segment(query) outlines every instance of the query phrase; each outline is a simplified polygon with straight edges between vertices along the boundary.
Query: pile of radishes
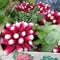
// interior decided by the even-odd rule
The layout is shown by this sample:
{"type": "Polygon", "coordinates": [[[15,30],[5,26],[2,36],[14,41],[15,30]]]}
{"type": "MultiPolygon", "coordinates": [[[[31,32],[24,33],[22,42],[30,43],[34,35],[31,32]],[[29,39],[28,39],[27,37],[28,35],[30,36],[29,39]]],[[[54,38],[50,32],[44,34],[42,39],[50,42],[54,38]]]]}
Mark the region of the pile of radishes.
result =
{"type": "Polygon", "coordinates": [[[43,16],[43,20],[39,22],[40,26],[42,24],[44,24],[44,22],[48,21],[52,23],[53,24],[60,24],[60,12],[53,10],[50,9],[50,5],[49,4],[45,4],[41,2],[39,3],[30,5],[28,2],[23,1],[21,4],[17,4],[16,6],[16,10],[29,13],[30,11],[34,9],[34,7],[36,7],[37,5],[38,9],[37,14],[42,14],[43,16]]]}
{"type": "Polygon", "coordinates": [[[33,41],[34,37],[35,34],[36,36],[35,31],[32,30],[33,24],[34,23],[27,23],[23,21],[21,22],[17,23],[19,22],[17,22],[13,24],[11,24],[7,23],[1,34],[2,38],[1,36],[1,44],[5,46],[4,47],[3,50],[4,48],[4,53],[7,54],[8,54],[15,50],[15,48],[18,52],[31,50],[32,46],[34,45],[33,41]]]}

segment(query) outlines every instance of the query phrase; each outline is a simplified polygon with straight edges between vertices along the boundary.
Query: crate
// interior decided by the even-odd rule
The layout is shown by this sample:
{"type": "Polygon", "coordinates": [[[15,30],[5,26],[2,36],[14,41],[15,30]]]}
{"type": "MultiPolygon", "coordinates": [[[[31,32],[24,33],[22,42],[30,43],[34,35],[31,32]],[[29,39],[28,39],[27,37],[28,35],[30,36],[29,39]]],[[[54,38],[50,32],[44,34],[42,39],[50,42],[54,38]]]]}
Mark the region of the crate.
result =
{"type": "MultiPolygon", "coordinates": [[[[28,54],[33,57],[33,60],[60,60],[60,53],[55,53],[43,52],[23,52],[24,54],[28,54]],[[52,58],[54,59],[51,59],[52,58]]],[[[3,55],[1,57],[0,56],[1,60],[15,60],[15,58],[13,58],[13,55],[15,54],[12,53],[8,55],[7,56],[3,55]]]]}

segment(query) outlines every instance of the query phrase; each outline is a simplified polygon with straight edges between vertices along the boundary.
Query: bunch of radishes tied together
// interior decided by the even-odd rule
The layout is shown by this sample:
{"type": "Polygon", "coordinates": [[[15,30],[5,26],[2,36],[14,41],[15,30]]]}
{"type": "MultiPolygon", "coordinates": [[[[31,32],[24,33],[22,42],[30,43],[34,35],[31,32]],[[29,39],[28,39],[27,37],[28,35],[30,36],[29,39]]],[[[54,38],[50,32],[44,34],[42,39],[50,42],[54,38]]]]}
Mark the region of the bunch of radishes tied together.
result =
{"type": "Polygon", "coordinates": [[[17,4],[15,8],[16,8],[16,10],[24,12],[28,12],[28,13],[32,10],[34,9],[35,5],[36,4],[31,5],[27,2],[23,1],[21,4],[17,4]]]}
{"type": "Polygon", "coordinates": [[[37,13],[40,14],[44,15],[43,16],[43,20],[38,23],[41,25],[42,25],[46,22],[52,22],[50,23],[59,25],[60,23],[60,12],[56,11],[53,9],[51,11],[50,6],[49,4],[45,4],[40,2],[39,4],[38,2],[38,7],[39,9],[37,13]]]}
{"type": "Polygon", "coordinates": [[[38,9],[37,14],[42,14],[43,16],[43,20],[39,22],[39,25],[42,25],[47,21],[51,22],[53,24],[60,24],[60,12],[53,10],[55,9],[51,10],[50,7],[50,5],[49,4],[45,4],[41,2],[39,3],[30,5],[28,2],[23,1],[21,4],[17,4],[16,6],[16,10],[19,11],[30,13],[32,9],[33,11],[34,7],[36,7],[37,5],[38,9]]]}
{"type": "Polygon", "coordinates": [[[33,7],[36,7],[37,5],[38,9],[37,13],[42,13],[48,11],[50,9],[50,5],[46,4],[45,4],[41,2],[37,4],[34,4],[34,2],[31,6],[28,2],[23,1],[21,4],[17,4],[15,8],[17,9],[15,10],[26,12],[30,13],[29,12],[35,8],[33,7]]]}
{"type": "Polygon", "coordinates": [[[34,23],[27,23],[23,21],[21,22],[17,22],[13,24],[11,24],[7,23],[1,34],[2,38],[1,39],[1,43],[4,47],[3,46],[4,52],[5,54],[9,54],[10,53],[16,49],[17,51],[18,52],[31,50],[31,49],[34,44],[33,42],[34,36],[35,35],[37,34],[34,32],[37,32],[32,30],[33,24],[34,23]]]}

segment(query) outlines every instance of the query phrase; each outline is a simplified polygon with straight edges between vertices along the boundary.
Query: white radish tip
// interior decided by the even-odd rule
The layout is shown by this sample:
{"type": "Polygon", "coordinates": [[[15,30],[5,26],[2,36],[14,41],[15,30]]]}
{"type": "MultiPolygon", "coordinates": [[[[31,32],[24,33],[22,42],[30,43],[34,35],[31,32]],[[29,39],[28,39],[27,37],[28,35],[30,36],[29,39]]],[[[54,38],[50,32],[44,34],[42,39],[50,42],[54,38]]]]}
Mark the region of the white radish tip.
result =
{"type": "Polygon", "coordinates": [[[54,19],[54,16],[50,16],[50,19],[54,19]]]}
{"type": "Polygon", "coordinates": [[[15,28],[13,25],[10,29],[10,30],[14,30],[15,28]]]}
{"type": "Polygon", "coordinates": [[[48,12],[49,14],[51,10],[49,8],[48,12]]]}
{"type": "Polygon", "coordinates": [[[20,8],[21,8],[20,4],[19,7],[20,8]]]}
{"type": "Polygon", "coordinates": [[[53,23],[56,23],[56,20],[53,20],[53,23]]]}
{"type": "Polygon", "coordinates": [[[60,46],[60,40],[58,43],[58,46],[60,46]]]}
{"type": "Polygon", "coordinates": [[[8,54],[7,51],[3,51],[5,56],[6,55],[8,54]]]}
{"type": "Polygon", "coordinates": [[[56,53],[57,53],[57,49],[53,49],[53,52],[56,53]]]}
{"type": "Polygon", "coordinates": [[[9,27],[11,25],[8,23],[7,22],[6,27],[9,27]]]}
{"type": "Polygon", "coordinates": [[[16,26],[20,26],[21,25],[17,22],[16,21],[16,26]]]}
{"type": "Polygon", "coordinates": [[[24,30],[22,33],[22,36],[25,36],[26,34],[26,32],[24,30]]]}
{"type": "Polygon", "coordinates": [[[20,38],[19,37],[19,34],[17,33],[15,33],[13,37],[16,39],[20,38]]]}
{"type": "Polygon", "coordinates": [[[49,17],[52,15],[50,14],[46,15],[49,17]]]}
{"type": "Polygon", "coordinates": [[[27,26],[28,26],[28,23],[24,22],[24,25],[27,26]]]}
{"type": "Polygon", "coordinates": [[[30,30],[31,35],[33,32],[33,30],[30,30]]]}
{"type": "Polygon", "coordinates": [[[22,7],[21,5],[22,9],[24,9],[23,5],[22,7]]]}
{"type": "Polygon", "coordinates": [[[8,42],[8,44],[12,45],[13,43],[14,45],[14,40],[12,39],[11,38],[8,42]]]}
{"type": "Polygon", "coordinates": [[[35,36],[31,35],[29,36],[30,40],[33,40],[35,38],[33,37],[35,36]]]}
{"type": "Polygon", "coordinates": [[[37,7],[40,8],[40,6],[37,7]]]}
{"type": "Polygon", "coordinates": [[[47,9],[47,7],[44,8],[47,9]]]}
{"type": "Polygon", "coordinates": [[[40,2],[37,4],[41,3],[43,2],[40,2]]]}
{"type": "Polygon", "coordinates": [[[27,1],[26,5],[30,4],[28,3],[27,1]]]}
{"type": "Polygon", "coordinates": [[[18,41],[19,44],[23,44],[24,40],[23,38],[20,38],[18,41]]]}
{"type": "Polygon", "coordinates": [[[42,11],[43,9],[43,7],[39,9],[42,11]]]}
{"type": "Polygon", "coordinates": [[[33,8],[33,6],[30,7],[33,8]]]}
{"type": "Polygon", "coordinates": [[[26,6],[23,7],[26,8],[26,6]]]}
{"type": "Polygon", "coordinates": [[[23,52],[23,48],[22,48],[18,49],[19,54],[21,52],[23,52]]]}
{"type": "Polygon", "coordinates": [[[31,41],[27,42],[30,44],[28,45],[33,45],[33,42],[31,41]]]}
{"type": "Polygon", "coordinates": [[[28,48],[24,48],[24,51],[28,51],[28,48]]]}
{"type": "Polygon", "coordinates": [[[51,14],[54,14],[54,11],[51,11],[51,14]]]}
{"type": "Polygon", "coordinates": [[[11,35],[7,34],[3,37],[6,39],[10,39],[11,37],[11,35]]]}
{"type": "Polygon", "coordinates": [[[45,4],[45,6],[50,6],[47,4],[45,4]]]}
{"type": "Polygon", "coordinates": [[[60,16],[60,12],[58,12],[58,16],[60,16]]]}
{"type": "Polygon", "coordinates": [[[44,18],[43,20],[44,24],[46,21],[44,18]]]}
{"type": "Polygon", "coordinates": [[[33,23],[29,23],[29,25],[33,26],[34,24],[33,23]]]}

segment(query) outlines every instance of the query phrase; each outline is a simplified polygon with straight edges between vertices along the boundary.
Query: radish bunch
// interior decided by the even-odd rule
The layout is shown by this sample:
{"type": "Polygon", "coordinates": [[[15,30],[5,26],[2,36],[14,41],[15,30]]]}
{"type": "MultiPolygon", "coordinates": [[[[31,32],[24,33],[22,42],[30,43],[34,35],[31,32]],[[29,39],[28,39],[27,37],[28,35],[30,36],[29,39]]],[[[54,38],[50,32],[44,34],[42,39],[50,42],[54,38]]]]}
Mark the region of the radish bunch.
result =
{"type": "Polygon", "coordinates": [[[15,48],[18,52],[31,50],[31,49],[34,44],[33,43],[34,35],[36,34],[35,31],[32,30],[33,24],[34,23],[27,23],[23,21],[21,22],[17,23],[19,22],[17,22],[13,24],[11,24],[7,23],[1,34],[2,38],[1,39],[1,44],[4,45],[4,46],[3,50],[4,48],[4,53],[7,54],[8,54],[15,50],[15,48]]]}
{"type": "Polygon", "coordinates": [[[40,14],[42,13],[43,14],[50,10],[50,5],[49,4],[45,4],[41,2],[39,3],[37,3],[38,9],[37,13],[40,14]]]}
{"type": "Polygon", "coordinates": [[[29,12],[28,13],[34,8],[35,4],[31,5],[27,2],[23,1],[21,4],[17,4],[16,6],[16,10],[25,12],[29,12]]]}
{"type": "Polygon", "coordinates": [[[45,13],[44,16],[45,20],[51,22],[52,24],[56,24],[59,25],[60,23],[60,12],[54,11],[55,10],[50,10],[50,11],[45,13]]]}
{"type": "Polygon", "coordinates": [[[23,1],[21,4],[17,4],[16,6],[16,10],[23,11],[24,12],[28,12],[28,14],[31,10],[35,9],[33,8],[37,6],[38,8],[37,14],[42,14],[43,16],[43,20],[41,21],[39,21],[39,25],[43,25],[46,21],[51,22],[53,24],[60,24],[60,12],[56,11],[50,9],[50,5],[49,4],[45,4],[41,2],[39,3],[30,5],[28,2],[23,1]]]}
{"type": "Polygon", "coordinates": [[[23,1],[21,4],[17,4],[15,8],[16,8],[16,10],[25,12],[29,12],[28,13],[32,10],[33,10],[36,5],[38,8],[37,14],[38,13],[40,13],[38,14],[46,12],[50,9],[50,5],[46,4],[45,4],[41,2],[37,4],[33,4],[31,5],[27,2],[23,1]]]}
{"type": "Polygon", "coordinates": [[[38,6],[39,10],[37,12],[38,14],[42,14],[43,16],[43,20],[39,22],[39,25],[42,25],[46,22],[52,22],[50,23],[59,25],[60,23],[60,12],[53,10],[50,9],[50,5],[46,4],[40,2],[39,4],[38,2],[38,6]]]}

